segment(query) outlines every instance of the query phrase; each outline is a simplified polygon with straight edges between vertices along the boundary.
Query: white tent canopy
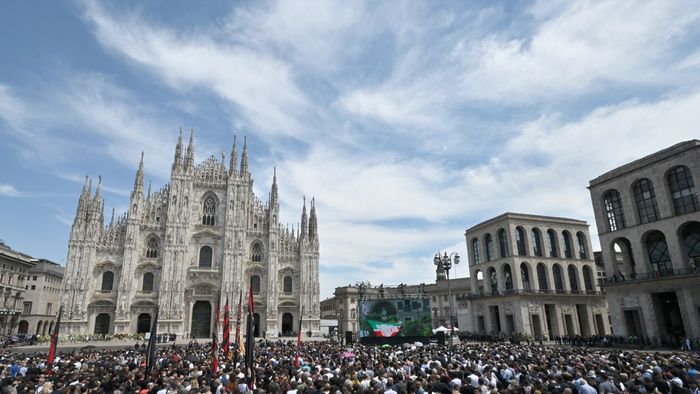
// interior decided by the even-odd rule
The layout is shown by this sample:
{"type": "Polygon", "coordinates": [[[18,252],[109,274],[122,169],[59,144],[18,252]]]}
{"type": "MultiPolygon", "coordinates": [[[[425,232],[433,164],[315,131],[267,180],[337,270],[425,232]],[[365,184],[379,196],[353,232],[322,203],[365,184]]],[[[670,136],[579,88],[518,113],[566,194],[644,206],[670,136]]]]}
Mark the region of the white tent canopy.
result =
{"type": "Polygon", "coordinates": [[[439,326],[438,328],[432,330],[434,334],[439,332],[448,333],[452,331],[458,331],[460,330],[456,327],[453,327],[452,330],[443,326],[439,326]]]}

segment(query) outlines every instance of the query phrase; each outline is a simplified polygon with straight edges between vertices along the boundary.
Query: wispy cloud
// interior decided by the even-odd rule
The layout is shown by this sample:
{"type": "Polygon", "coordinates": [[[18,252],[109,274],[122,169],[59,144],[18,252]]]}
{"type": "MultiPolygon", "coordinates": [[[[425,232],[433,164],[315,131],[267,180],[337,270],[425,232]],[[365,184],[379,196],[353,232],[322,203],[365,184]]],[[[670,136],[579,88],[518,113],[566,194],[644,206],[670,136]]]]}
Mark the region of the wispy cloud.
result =
{"type": "Polygon", "coordinates": [[[14,186],[7,184],[1,184],[0,182],[0,196],[17,197],[22,197],[27,195],[28,194],[18,191],[14,186]]]}
{"type": "Polygon", "coordinates": [[[174,89],[184,92],[191,88],[205,87],[226,101],[243,116],[251,125],[261,132],[286,135],[298,135],[305,131],[304,125],[295,114],[310,110],[304,94],[295,83],[291,70],[286,64],[267,54],[254,51],[244,46],[215,40],[220,31],[183,34],[163,26],[158,26],[149,21],[144,21],[136,14],[112,15],[95,2],[87,1],[84,16],[94,26],[97,37],[104,46],[138,65],[143,66],[174,89]]]}

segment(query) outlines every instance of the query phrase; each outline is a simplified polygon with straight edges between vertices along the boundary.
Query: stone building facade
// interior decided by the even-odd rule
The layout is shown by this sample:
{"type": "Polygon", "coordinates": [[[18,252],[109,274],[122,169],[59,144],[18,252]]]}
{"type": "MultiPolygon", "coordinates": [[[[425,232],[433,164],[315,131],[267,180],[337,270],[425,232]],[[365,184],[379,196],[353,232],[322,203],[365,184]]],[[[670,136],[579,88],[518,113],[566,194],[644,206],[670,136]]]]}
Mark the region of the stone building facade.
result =
{"type": "Polygon", "coordinates": [[[20,316],[23,311],[28,271],[34,266],[32,257],[21,252],[14,250],[4,243],[0,241],[0,335],[8,335],[17,333],[19,329],[20,316]]]}
{"type": "Polygon", "coordinates": [[[605,297],[601,294],[596,278],[596,268],[591,247],[588,225],[585,221],[563,218],[513,213],[506,213],[469,228],[465,233],[469,257],[469,265],[472,293],[469,297],[471,318],[464,330],[480,333],[520,333],[536,338],[552,338],[556,336],[609,334],[610,330],[605,297]]]}
{"type": "Polygon", "coordinates": [[[20,319],[18,332],[26,334],[48,335],[52,332],[59,310],[59,304],[61,285],[65,268],[49,260],[40,259],[34,261],[34,265],[28,272],[25,282],[25,297],[23,301],[23,311],[20,319]]]}
{"type": "Polygon", "coordinates": [[[700,337],[700,205],[695,184],[700,178],[700,141],[692,140],[680,143],[612,170],[590,181],[589,189],[595,214],[606,273],[604,287],[608,298],[614,333],[627,336],[642,336],[652,339],[688,337],[700,337]]]}
{"type": "Polygon", "coordinates": [[[280,224],[278,188],[275,173],[267,201],[263,202],[253,193],[253,180],[249,171],[247,142],[243,147],[239,166],[235,137],[227,169],[224,157],[213,156],[195,165],[194,135],[190,136],[189,145],[184,150],[181,131],[175,150],[169,183],[154,192],[144,190],[144,165],[143,154],[136,175],[128,211],[105,224],[101,181],[92,196],[91,183],[87,178],[80,198],[69,241],[65,276],[61,294],[61,303],[65,308],[64,320],[66,332],[87,334],[132,333],[148,331],[157,306],[159,310],[158,331],[189,337],[207,337],[211,335],[216,306],[229,300],[232,309],[236,307],[241,293],[245,304],[248,289],[253,288],[255,304],[255,335],[273,337],[284,331],[296,331],[303,310],[303,332],[319,333],[319,239],[315,205],[312,199],[309,215],[304,201],[299,230],[280,224]]]}

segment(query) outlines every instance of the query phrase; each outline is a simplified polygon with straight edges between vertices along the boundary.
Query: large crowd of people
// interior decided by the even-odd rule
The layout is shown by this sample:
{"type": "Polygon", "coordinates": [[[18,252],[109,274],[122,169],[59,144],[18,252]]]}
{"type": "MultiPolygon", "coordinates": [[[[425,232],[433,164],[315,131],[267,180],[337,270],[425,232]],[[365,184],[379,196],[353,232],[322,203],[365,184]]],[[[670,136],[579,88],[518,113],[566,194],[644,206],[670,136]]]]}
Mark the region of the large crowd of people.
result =
{"type": "Polygon", "coordinates": [[[400,346],[379,345],[367,346],[358,344],[344,345],[331,341],[302,343],[299,363],[295,366],[296,342],[262,340],[256,344],[254,381],[246,373],[241,354],[228,359],[222,354],[218,371],[212,371],[211,345],[192,342],[188,345],[165,344],[157,348],[155,365],[150,374],[146,372],[146,347],[115,350],[85,350],[67,353],[60,352],[54,365],[46,365],[46,353],[24,354],[4,350],[0,357],[0,382],[2,393],[67,393],[129,393],[148,394],[191,393],[322,393],[526,393],[698,393],[700,359],[695,351],[644,352],[616,349],[604,349],[530,343],[515,344],[507,341],[472,342],[445,346],[427,343],[404,344],[400,346]]]}

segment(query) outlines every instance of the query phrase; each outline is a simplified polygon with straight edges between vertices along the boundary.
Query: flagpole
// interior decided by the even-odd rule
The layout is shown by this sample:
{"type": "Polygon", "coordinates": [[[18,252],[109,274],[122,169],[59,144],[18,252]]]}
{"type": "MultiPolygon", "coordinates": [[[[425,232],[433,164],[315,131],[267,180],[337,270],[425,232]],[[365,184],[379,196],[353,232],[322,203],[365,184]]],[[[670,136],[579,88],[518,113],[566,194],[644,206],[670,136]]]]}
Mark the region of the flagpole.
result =
{"type": "Polygon", "coordinates": [[[297,348],[294,365],[295,367],[299,367],[299,359],[300,355],[301,339],[302,326],[303,314],[303,307],[302,305],[301,312],[299,319],[298,333],[297,344],[297,348]]]}
{"type": "Polygon", "coordinates": [[[157,329],[159,310],[159,306],[156,306],[155,317],[151,327],[147,350],[146,375],[150,375],[155,364],[156,339],[157,333],[157,329]]]}

